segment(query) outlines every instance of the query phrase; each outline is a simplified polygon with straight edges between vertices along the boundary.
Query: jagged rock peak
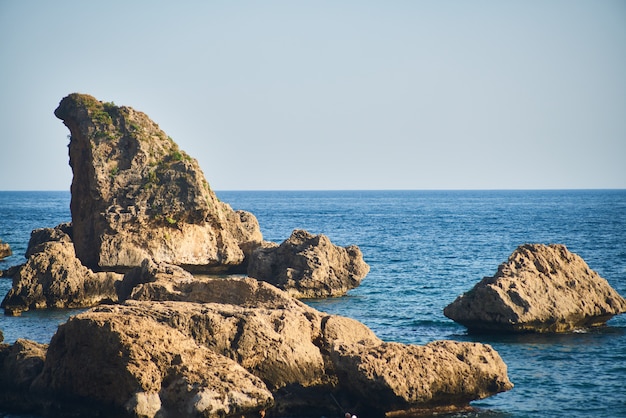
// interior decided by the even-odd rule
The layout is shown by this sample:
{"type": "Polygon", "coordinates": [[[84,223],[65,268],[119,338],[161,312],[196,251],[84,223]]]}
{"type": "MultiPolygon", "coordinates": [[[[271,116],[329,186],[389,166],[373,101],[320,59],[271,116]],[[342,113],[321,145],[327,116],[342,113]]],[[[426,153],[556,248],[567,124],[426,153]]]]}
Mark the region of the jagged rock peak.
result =
{"type": "Polygon", "coordinates": [[[250,242],[260,242],[262,238],[255,218],[249,214],[236,213],[227,205],[219,201],[211,189],[197,161],[188,155],[145,114],[126,106],[118,106],[111,102],[102,102],[89,95],[74,93],[64,98],[54,113],[70,130],[69,157],[73,172],[71,209],[74,232],[73,239],[77,255],[85,265],[93,268],[114,269],[136,267],[146,258],[200,269],[241,264],[244,258],[242,248],[250,242]]]}

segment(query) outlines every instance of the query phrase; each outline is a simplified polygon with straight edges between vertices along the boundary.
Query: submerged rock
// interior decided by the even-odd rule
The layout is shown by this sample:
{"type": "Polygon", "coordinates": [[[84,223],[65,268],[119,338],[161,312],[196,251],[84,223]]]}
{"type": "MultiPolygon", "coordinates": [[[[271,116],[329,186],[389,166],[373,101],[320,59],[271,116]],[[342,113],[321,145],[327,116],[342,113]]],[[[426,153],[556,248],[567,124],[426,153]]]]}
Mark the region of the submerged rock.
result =
{"type": "Polygon", "coordinates": [[[2,242],[2,240],[0,240],[0,260],[2,260],[2,259],[12,255],[12,251],[10,245],[7,243],[2,242]]]}
{"type": "Polygon", "coordinates": [[[626,312],[626,300],[615,291],[609,284],[587,265],[581,257],[568,251],[564,245],[525,244],[517,248],[505,263],[501,264],[493,277],[486,277],[444,309],[444,315],[474,331],[541,332],[566,332],[581,328],[600,326],[615,315],[626,312]]]}
{"type": "Polygon", "coordinates": [[[279,245],[267,243],[253,251],[248,268],[248,275],[257,279],[266,281],[286,291],[294,297],[303,298],[314,298],[340,296],[344,295],[351,289],[357,287],[369,271],[369,266],[364,262],[362,253],[358,247],[353,245],[345,247],[336,246],[324,235],[314,235],[304,230],[294,230],[289,238],[279,245]]]}
{"type": "Polygon", "coordinates": [[[196,160],[178,148],[177,144],[143,113],[128,107],[101,102],[89,95],[71,94],[63,99],[55,113],[71,131],[69,148],[70,164],[73,172],[71,208],[73,227],[73,239],[77,256],[86,267],[118,271],[138,266],[146,258],[182,266],[189,270],[212,272],[236,268],[244,263],[246,254],[263,240],[255,216],[241,211],[233,211],[230,206],[218,200],[205,178],[196,160]]]}

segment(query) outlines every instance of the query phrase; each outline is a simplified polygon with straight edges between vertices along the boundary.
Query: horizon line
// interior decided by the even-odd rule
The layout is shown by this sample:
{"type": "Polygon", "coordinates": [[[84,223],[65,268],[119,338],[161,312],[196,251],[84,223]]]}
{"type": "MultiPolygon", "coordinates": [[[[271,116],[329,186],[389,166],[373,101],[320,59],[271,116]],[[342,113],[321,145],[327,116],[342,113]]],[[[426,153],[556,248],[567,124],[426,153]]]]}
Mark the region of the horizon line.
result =
{"type": "MultiPolygon", "coordinates": [[[[419,192],[438,191],[452,191],[456,192],[467,191],[556,191],[621,191],[626,190],[626,188],[603,187],[569,188],[420,188],[413,189],[407,188],[364,189],[360,188],[350,189],[210,189],[214,192],[359,192],[357,191],[366,192],[403,191],[415,191],[419,192]]],[[[0,192],[71,192],[71,189],[2,189],[0,192]]]]}

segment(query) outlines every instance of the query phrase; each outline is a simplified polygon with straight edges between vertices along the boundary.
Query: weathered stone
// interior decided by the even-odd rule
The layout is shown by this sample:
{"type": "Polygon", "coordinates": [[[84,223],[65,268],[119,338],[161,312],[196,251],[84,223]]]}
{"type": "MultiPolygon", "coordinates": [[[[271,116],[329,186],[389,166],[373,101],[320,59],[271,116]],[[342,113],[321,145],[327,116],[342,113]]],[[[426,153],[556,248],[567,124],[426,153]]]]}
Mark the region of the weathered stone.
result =
{"type": "Polygon", "coordinates": [[[0,363],[0,388],[12,391],[27,391],[34,380],[42,371],[47,349],[47,345],[23,339],[17,339],[14,344],[4,347],[0,363]]]}
{"type": "Polygon", "coordinates": [[[65,239],[59,239],[54,241],[38,243],[30,248],[32,253],[26,263],[21,266],[13,276],[13,284],[0,306],[5,309],[5,313],[14,315],[29,309],[54,308],[71,308],[90,307],[106,301],[112,302],[117,301],[117,294],[115,288],[115,282],[121,280],[122,275],[110,272],[103,272],[95,273],[84,266],[76,257],[72,242],[65,239]]]}
{"type": "Polygon", "coordinates": [[[193,275],[175,266],[145,260],[141,267],[133,269],[126,274],[119,286],[119,300],[124,301],[128,299],[143,301],[180,301],[200,303],[214,303],[235,305],[243,307],[278,309],[311,310],[308,306],[268,283],[245,277],[222,277],[193,275]]]}
{"type": "MultiPolygon", "coordinates": [[[[180,267],[162,262],[158,263],[146,258],[139,267],[135,267],[125,274],[121,282],[117,283],[118,300],[123,301],[129,298],[135,299],[150,300],[150,298],[142,297],[137,298],[132,296],[136,288],[143,289],[147,288],[154,282],[159,282],[152,287],[163,287],[163,292],[174,291],[173,287],[180,283],[188,283],[196,280],[192,274],[180,267]]],[[[154,294],[154,300],[177,300],[175,299],[163,299],[154,294]]]]}
{"type": "Polygon", "coordinates": [[[92,309],[94,313],[103,312],[116,317],[146,317],[174,328],[202,345],[239,363],[247,370],[263,380],[273,394],[276,404],[272,414],[296,414],[308,411],[324,414],[339,414],[329,393],[344,405],[359,405],[360,411],[376,411],[380,413],[394,409],[431,408],[439,406],[462,407],[470,402],[511,388],[506,367],[496,352],[487,345],[468,343],[441,343],[430,348],[381,342],[368,327],[354,320],[317,311],[269,285],[254,279],[209,279],[193,292],[158,293],[177,299],[187,294],[200,303],[128,301],[123,305],[102,306],[92,309]],[[383,368],[389,377],[383,385],[379,382],[383,368]],[[240,306],[214,301],[243,302],[240,306]],[[456,370],[456,374],[446,375],[450,370],[456,370]],[[357,381],[360,389],[353,388],[357,381]],[[259,296],[258,307],[254,301],[259,296]]]}
{"type": "Polygon", "coordinates": [[[33,384],[34,392],[50,396],[56,394],[73,401],[89,400],[96,409],[111,408],[134,417],[176,416],[185,417],[214,417],[239,416],[251,412],[264,410],[272,405],[272,395],[261,381],[233,361],[206,348],[171,327],[160,324],[147,316],[120,315],[102,310],[77,315],[61,326],[51,341],[42,373],[33,384]]]}
{"type": "Polygon", "coordinates": [[[381,413],[397,410],[406,410],[418,406],[422,409],[444,405],[449,406],[466,406],[470,401],[484,398],[511,389],[513,385],[508,380],[506,366],[497,353],[489,345],[448,341],[437,341],[424,346],[406,345],[397,343],[357,344],[342,341],[335,344],[331,353],[338,374],[347,387],[361,399],[366,400],[371,410],[381,413]]]}
{"type": "Polygon", "coordinates": [[[245,255],[263,240],[256,218],[249,213],[233,211],[229,205],[219,201],[209,186],[196,160],[188,156],[153,122],[143,113],[127,107],[101,102],[88,95],[72,94],[63,99],[55,113],[71,131],[69,148],[70,162],[73,172],[71,208],[73,227],[73,240],[78,258],[88,267],[119,271],[139,266],[145,258],[182,266],[189,270],[212,272],[244,267],[245,255]]]}
{"type": "Polygon", "coordinates": [[[72,243],[72,223],[63,223],[53,228],[40,228],[32,231],[30,237],[26,252],[24,257],[28,258],[34,254],[44,251],[44,244],[50,242],[72,243]]]}
{"type": "Polygon", "coordinates": [[[0,240],[0,260],[7,257],[12,255],[12,251],[10,245],[7,243],[5,243],[0,240]]]}
{"type": "Polygon", "coordinates": [[[369,267],[364,261],[360,249],[356,246],[339,247],[331,243],[325,235],[313,235],[303,230],[294,230],[291,236],[278,246],[271,243],[266,243],[253,252],[248,267],[248,275],[257,279],[266,281],[286,291],[292,296],[300,298],[310,298],[340,296],[345,294],[351,289],[356,288],[369,271],[369,267]]]}
{"type": "Polygon", "coordinates": [[[473,289],[462,295],[444,309],[444,315],[474,331],[545,332],[566,332],[581,328],[593,327],[605,324],[612,316],[626,312],[626,300],[622,297],[602,278],[595,271],[591,270],[581,257],[568,251],[564,245],[525,244],[519,247],[512,253],[507,262],[501,264],[493,277],[487,277],[475,285],[473,289]]]}

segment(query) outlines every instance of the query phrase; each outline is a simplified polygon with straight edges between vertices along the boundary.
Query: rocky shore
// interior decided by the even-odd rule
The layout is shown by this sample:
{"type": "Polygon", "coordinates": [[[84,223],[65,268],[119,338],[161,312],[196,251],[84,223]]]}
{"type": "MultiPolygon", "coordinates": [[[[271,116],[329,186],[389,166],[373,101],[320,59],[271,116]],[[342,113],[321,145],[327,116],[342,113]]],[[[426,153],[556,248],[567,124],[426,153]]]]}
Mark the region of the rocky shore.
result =
{"type": "MultiPolygon", "coordinates": [[[[467,408],[470,402],[512,389],[505,364],[491,345],[441,340],[421,346],[381,341],[366,325],[345,317],[322,313],[301,302],[298,298],[341,296],[359,285],[370,271],[358,246],[337,247],[324,235],[297,229],[280,244],[264,241],[257,219],[251,213],[234,210],[215,196],[197,163],[144,114],[129,107],[105,103],[85,94],[72,94],[63,99],[55,113],[70,130],[69,156],[73,173],[71,205],[72,223],[32,231],[24,265],[11,269],[13,285],[1,305],[7,315],[17,315],[28,309],[90,307],[60,326],[48,345],[21,339],[10,345],[0,343],[0,407],[47,416],[205,417],[250,416],[343,416],[347,409],[361,417],[393,416],[467,408]]],[[[521,246],[493,278],[488,278],[446,308],[445,314],[471,329],[554,332],[577,326],[593,326],[626,309],[622,298],[603,287],[602,280],[562,246],[521,246]]]]}

